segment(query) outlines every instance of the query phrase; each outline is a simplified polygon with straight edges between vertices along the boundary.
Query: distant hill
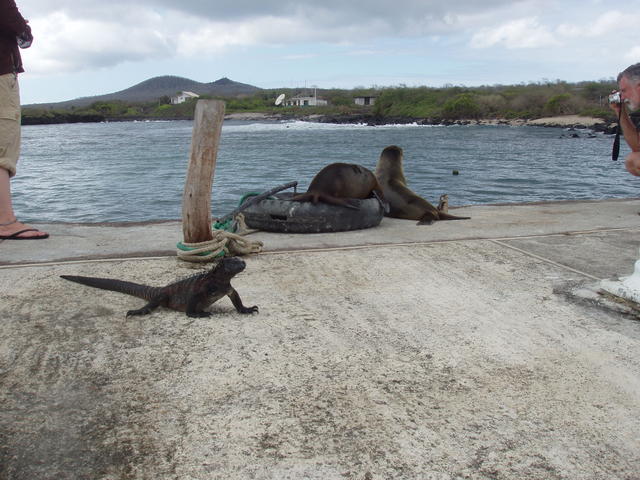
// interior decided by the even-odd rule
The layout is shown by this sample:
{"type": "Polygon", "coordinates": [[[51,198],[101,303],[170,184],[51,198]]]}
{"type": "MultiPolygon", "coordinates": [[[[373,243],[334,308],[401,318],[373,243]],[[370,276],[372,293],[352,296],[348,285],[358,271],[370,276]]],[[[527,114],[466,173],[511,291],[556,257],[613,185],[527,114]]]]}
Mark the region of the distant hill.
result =
{"type": "Polygon", "coordinates": [[[261,90],[260,88],[231,80],[225,77],[210,83],[203,83],[177,76],[161,76],[149,79],[124,90],[99,96],[83,97],[67,101],[54,103],[25,105],[25,107],[56,108],[83,107],[99,101],[121,101],[130,103],[137,102],[148,102],[156,100],[164,96],[172,96],[182,91],[190,91],[202,95],[208,95],[224,97],[235,97],[243,95],[251,95],[261,90]]]}

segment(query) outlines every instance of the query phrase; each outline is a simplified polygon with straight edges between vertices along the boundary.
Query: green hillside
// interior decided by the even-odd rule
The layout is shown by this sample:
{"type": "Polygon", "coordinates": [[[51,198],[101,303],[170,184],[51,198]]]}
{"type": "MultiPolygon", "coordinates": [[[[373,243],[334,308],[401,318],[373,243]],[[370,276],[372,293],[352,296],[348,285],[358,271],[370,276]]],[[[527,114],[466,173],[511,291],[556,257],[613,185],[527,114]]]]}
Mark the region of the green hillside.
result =
{"type": "MultiPolygon", "coordinates": [[[[233,96],[202,94],[200,98],[216,98],[226,101],[226,113],[243,112],[259,112],[301,117],[316,114],[336,117],[359,116],[365,119],[389,119],[422,120],[434,123],[467,119],[480,119],[513,118],[532,119],[548,116],[576,114],[613,120],[613,115],[606,103],[607,96],[616,86],[613,80],[594,82],[567,83],[562,81],[513,85],[504,85],[473,87],[451,86],[437,88],[429,87],[410,88],[405,86],[367,89],[317,89],[317,96],[328,101],[329,105],[321,107],[276,107],[273,100],[283,92],[288,98],[306,91],[299,89],[255,90],[233,96]],[[375,106],[363,107],[354,104],[354,97],[363,95],[376,96],[375,106]]],[[[117,100],[106,100],[96,101],[84,106],[72,106],[65,108],[50,106],[28,106],[23,109],[23,124],[140,119],[192,119],[196,101],[190,100],[182,104],[172,105],[168,94],[151,101],[140,102],[117,100]]]]}

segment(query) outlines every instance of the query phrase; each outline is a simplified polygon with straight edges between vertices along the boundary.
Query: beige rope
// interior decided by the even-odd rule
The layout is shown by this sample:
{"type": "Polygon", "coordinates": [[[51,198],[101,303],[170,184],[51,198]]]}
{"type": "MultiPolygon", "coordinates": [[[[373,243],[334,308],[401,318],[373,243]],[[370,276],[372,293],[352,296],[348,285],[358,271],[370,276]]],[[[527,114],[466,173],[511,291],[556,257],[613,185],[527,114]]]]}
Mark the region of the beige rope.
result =
{"type": "MultiPolygon", "coordinates": [[[[198,243],[189,243],[183,242],[183,245],[193,250],[185,251],[177,248],[177,255],[179,259],[191,262],[209,262],[215,260],[222,251],[226,255],[246,255],[262,252],[263,243],[260,241],[252,241],[245,238],[240,235],[221,230],[214,230],[212,240],[198,243]]],[[[244,217],[237,219],[241,225],[246,229],[246,225],[244,225],[244,217]]]]}

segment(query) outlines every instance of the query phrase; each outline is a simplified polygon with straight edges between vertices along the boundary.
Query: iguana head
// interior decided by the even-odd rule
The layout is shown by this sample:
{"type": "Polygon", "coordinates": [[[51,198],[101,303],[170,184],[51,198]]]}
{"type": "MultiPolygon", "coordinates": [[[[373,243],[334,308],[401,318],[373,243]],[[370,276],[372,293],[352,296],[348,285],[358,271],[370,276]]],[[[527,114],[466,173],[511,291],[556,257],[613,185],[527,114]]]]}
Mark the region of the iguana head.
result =
{"type": "Polygon", "coordinates": [[[246,265],[245,261],[239,258],[235,257],[230,257],[221,259],[218,263],[209,273],[217,277],[222,277],[231,278],[245,269],[246,265]]]}

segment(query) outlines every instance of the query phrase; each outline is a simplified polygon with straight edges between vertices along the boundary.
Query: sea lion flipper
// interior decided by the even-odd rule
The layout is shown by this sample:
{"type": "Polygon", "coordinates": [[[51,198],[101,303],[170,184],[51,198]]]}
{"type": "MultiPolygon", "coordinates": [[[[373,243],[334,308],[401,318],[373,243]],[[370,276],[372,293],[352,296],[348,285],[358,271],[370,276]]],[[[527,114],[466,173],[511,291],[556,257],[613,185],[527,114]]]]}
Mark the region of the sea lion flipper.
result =
{"type": "Polygon", "coordinates": [[[353,198],[351,201],[348,199],[335,197],[331,195],[325,194],[318,194],[317,197],[320,200],[325,203],[334,205],[341,206],[352,209],[359,210],[360,208],[359,206],[353,203],[353,198]]]}
{"type": "Polygon", "coordinates": [[[439,203],[437,209],[440,212],[448,213],[448,194],[442,194],[439,199],[439,203]]]}
{"type": "Polygon", "coordinates": [[[334,205],[341,206],[352,209],[358,210],[361,208],[357,205],[348,201],[348,200],[324,194],[320,194],[313,192],[308,192],[301,194],[297,195],[291,198],[292,201],[299,202],[310,202],[315,205],[320,201],[321,202],[334,205]]]}
{"type": "Polygon", "coordinates": [[[443,212],[439,212],[439,219],[442,220],[460,220],[471,219],[471,217],[457,216],[453,215],[443,212]]]}
{"type": "Polygon", "coordinates": [[[432,211],[428,211],[421,217],[416,225],[429,225],[433,224],[436,220],[440,219],[438,214],[437,213],[437,212],[432,211]]]}
{"type": "Polygon", "coordinates": [[[422,226],[423,225],[431,225],[436,222],[432,219],[428,220],[421,220],[416,223],[416,225],[422,226]]]}
{"type": "Polygon", "coordinates": [[[382,192],[379,193],[378,191],[374,190],[372,192],[374,196],[379,202],[383,209],[384,214],[388,214],[390,211],[390,203],[385,200],[381,195],[382,192]]]}
{"type": "Polygon", "coordinates": [[[362,209],[360,208],[362,207],[358,204],[356,204],[354,200],[350,201],[346,201],[344,206],[347,208],[358,210],[362,209]]]}
{"type": "Polygon", "coordinates": [[[341,207],[350,208],[353,210],[360,210],[360,206],[355,204],[355,199],[350,199],[334,197],[330,195],[324,195],[320,198],[326,203],[329,203],[333,205],[337,205],[341,207]]]}
{"type": "Polygon", "coordinates": [[[308,193],[304,193],[296,195],[291,198],[291,201],[299,202],[303,202],[310,201],[311,199],[311,194],[307,192],[308,193]]]}

